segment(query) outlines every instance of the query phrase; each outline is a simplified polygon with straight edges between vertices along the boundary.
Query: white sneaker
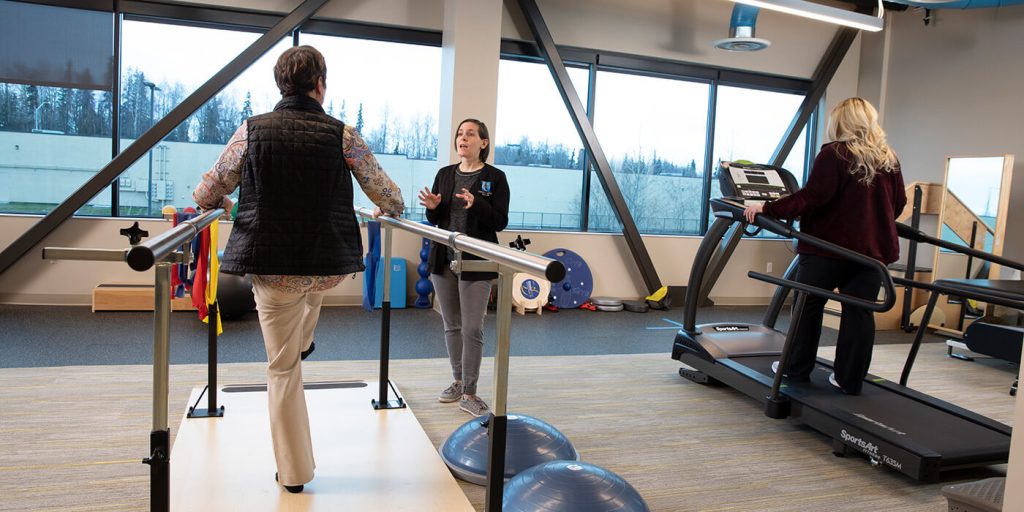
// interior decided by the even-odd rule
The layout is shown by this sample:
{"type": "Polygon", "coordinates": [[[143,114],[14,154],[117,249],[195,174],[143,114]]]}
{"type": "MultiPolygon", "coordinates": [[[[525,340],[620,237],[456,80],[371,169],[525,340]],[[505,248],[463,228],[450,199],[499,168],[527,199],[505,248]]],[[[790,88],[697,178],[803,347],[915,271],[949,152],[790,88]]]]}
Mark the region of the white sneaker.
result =
{"type": "Polygon", "coordinates": [[[841,385],[837,382],[834,371],[829,375],[828,379],[829,383],[835,387],[841,390],[843,390],[842,389],[841,385]]]}
{"type": "Polygon", "coordinates": [[[780,362],[778,361],[773,361],[771,365],[771,369],[773,374],[777,374],[778,373],[778,369],[780,362]]]}

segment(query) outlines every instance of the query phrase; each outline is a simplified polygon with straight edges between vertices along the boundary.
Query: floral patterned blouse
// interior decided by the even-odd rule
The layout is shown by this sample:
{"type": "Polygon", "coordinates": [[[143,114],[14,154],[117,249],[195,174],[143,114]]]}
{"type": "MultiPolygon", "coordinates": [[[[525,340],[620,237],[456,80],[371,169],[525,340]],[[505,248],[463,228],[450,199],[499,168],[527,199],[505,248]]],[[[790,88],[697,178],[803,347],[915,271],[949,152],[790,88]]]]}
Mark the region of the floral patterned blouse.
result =
{"type": "MultiPolygon", "coordinates": [[[[359,185],[368,198],[386,214],[397,216],[404,212],[404,201],[399,188],[381,167],[365,142],[354,128],[345,125],[343,135],[342,148],[345,161],[359,185]]],[[[210,209],[222,206],[225,197],[237,188],[241,179],[242,167],[247,155],[247,123],[243,122],[233,135],[218,160],[210,170],[204,173],[193,194],[193,199],[201,208],[210,209]]],[[[279,275],[260,275],[253,278],[278,290],[293,293],[317,292],[332,289],[345,279],[346,275],[310,276],[279,275]]]]}

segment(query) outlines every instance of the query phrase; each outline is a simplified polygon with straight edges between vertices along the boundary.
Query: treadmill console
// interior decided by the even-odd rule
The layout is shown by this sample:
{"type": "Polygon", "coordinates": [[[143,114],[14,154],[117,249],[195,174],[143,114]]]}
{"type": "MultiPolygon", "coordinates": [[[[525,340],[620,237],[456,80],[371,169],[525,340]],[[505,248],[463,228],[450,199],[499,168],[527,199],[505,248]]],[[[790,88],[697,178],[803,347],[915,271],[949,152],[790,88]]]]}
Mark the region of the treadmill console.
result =
{"type": "Polygon", "coordinates": [[[791,173],[783,169],[767,165],[724,161],[720,163],[719,177],[722,193],[724,197],[745,202],[762,202],[779,198],[789,195],[800,188],[791,173]]]}

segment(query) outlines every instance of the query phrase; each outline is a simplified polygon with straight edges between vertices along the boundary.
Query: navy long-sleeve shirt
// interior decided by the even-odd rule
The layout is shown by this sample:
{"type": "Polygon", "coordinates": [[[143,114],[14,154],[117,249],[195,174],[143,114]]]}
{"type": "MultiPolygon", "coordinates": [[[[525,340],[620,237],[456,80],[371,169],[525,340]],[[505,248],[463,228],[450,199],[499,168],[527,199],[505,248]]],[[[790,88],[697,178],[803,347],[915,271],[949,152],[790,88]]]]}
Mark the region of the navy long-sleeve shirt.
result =
{"type": "MultiPolygon", "coordinates": [[[[844,142],[833,142],[823,146],[815,161],[805,187],[789,196],[766,203],[763,210],[766,215],[783,219],[800,219],[801,232],[814,236],[887,263],[895,262],[899,257],[899,247],[895,221],[907,203],[902,175],[898,164],[893,172],[877,172],[871,185],[860,183],[861,173],[851,173],[853,159],[844,142]]],[[[835,254],[800,242],[796,252],[836,258],[835,254]]]]}

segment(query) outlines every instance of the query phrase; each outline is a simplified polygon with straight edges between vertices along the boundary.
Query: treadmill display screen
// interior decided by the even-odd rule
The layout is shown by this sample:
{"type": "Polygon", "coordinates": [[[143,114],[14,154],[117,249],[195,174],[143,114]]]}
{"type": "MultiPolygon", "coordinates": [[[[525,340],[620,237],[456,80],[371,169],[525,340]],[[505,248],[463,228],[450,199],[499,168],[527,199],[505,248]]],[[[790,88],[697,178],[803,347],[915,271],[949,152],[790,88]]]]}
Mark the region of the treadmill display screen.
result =
{"type": "Polygon", "coordinates": [[[754,164],[742,164],[734,162],[722,162],[720,178],[724,195],[739,199],[746,203],[766,201],[783,197],[792,193],[779,170],[770,166],[754,164]]]}

